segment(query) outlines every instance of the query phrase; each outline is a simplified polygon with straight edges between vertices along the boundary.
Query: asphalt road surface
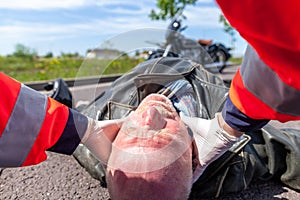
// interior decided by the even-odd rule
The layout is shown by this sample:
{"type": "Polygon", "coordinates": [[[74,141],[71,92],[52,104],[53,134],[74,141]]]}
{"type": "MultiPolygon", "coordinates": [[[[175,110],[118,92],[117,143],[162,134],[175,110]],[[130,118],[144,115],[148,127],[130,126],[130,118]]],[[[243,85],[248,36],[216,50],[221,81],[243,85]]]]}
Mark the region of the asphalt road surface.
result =
{"type": "MultiPolygon", "coordinates": [[[[91,199],[108,200],[109,196],[107,190],[101,187],[98,181],[92,178],[77,162],[72,156],[61,155],[53,153],[48,153],[48,159],[39,165],[21,168],[16,168],[0,169],[0,199],[40,200],[79,199],[89,200],[91,199]]],[[[281,199],[300,200],[300,193],[289,188],[276,181],[270,181],[268,182],[259,182],[251,184],[247,189],[240,193],[233,194],[219,198],[219,200],[240,200],[245,199],[262,200],[264,199],[271,200],[281,199]]],[[[300,122],[283,124],[276,122],[270,122],[277,127],[287,127],[300,128],[300,122]]],[[[236,68],[225,69],[223,76],[231,76],[236,69],[236,68]]],[[[105,88],[101,87],[101,89],[96,91],[99,93],[105,88]]],[[[83,90],[88,91],[84,86],[83,90]]],[[[81,94],[85,97],[88,95],[81,94]]]]}

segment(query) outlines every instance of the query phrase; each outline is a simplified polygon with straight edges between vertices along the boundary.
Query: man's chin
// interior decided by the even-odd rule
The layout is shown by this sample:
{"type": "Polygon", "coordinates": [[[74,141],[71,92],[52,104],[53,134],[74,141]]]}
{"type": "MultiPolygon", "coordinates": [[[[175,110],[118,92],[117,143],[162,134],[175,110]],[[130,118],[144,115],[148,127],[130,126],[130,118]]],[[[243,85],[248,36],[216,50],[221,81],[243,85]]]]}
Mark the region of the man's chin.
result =
{"type": "Polygon", "coordinates": [[[161,107],[169,111],[170,112],[176,112],[175,108],[174,108],[172,103],[166,96],[159,94],[151,94],[144,99],[143,100],[139,106],[140,107],[142,108],[148,106],[152,106],[161,107]]]}

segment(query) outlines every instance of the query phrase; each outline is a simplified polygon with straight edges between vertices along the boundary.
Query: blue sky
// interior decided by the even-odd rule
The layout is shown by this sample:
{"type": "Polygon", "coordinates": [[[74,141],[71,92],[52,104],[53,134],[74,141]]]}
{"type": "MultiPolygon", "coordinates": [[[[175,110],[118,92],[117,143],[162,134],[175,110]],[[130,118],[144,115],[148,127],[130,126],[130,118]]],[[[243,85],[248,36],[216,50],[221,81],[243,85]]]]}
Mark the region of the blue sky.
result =
{"type": "MultiPolygon", "coordinates": [[[[0,38],[1,44],[0,51],[0,55],[4,55],[11,54],[14,50],[16,44],[22,44],[36,50],[40,56],[52,51],[56,56],[62,52],[67,53],[79,52],[83,56],[87,50],[102,46],[116,48],[121,50],[132,51],[138,48],[148,47],[146,43],[140,42],[147,40],[154,42],[163,39],[163,33],[169,22],[170,21],[152,21],[148,16],[152,8],[156,10],[155,0],[91,0],[8,0],[10,1],[0,0],[0,38]],[[158,33],[161,37],[153,37],[158,33]]],[[[218,22],[221,11],[213,0],[198,0],[197,6],[189,6],[185,9],[184,14],[187,18],[183,23],[189,27],[182,33],[187,37],[195,39],[212,39],[216,42],[221,42],[230,47],[230,37],[222,29],[222,25],[218,22]]],[[[234,54],[242,55],[245,49],[246,45],[245,41],[236,33],[237,40],[234,54]]]]}

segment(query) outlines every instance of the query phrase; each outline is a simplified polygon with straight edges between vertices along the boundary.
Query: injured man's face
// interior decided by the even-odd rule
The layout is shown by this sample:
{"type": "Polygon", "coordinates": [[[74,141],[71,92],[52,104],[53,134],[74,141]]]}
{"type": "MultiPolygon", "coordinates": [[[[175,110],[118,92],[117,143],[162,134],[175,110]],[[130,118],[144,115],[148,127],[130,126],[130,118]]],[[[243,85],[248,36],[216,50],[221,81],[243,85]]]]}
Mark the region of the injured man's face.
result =
{"type": "Polygon", "coordinates": [[[144,99],[136,110],[126,119],[113,143],[110,157],[107,166],[107,172],[106,176],[108,189],[112,199],[169,199],[187,199],[189,195],[193,182],[192,161],[192,143],[193,139],[188,133],[187,129],[169,99],[162,95],[156,94],[151,94],[144,99]]]}

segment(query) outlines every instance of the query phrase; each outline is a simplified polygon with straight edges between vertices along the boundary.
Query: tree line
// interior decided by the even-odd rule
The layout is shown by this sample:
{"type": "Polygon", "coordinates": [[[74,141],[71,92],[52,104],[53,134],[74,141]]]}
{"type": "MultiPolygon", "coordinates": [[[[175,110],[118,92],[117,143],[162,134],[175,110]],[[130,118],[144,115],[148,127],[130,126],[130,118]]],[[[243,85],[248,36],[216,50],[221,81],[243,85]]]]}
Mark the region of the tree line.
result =
{"type": "MultiPolygon", "coordinates": [[[[53,58],[55,57],[53,53],[51,52],[49,52],[44,55],[38,55],[37,51],[36,50],[22,44],[17,44],[16,43],[14,52],[12,54],[8,54],[7,57],[14,57],[26,59],[31,60],[33,60],[37,58],[53,58]]],[[[59,58],[79,58],[83,57],[77,52],[73,53],[67,53],[61,52],[60,55],[56,56],[59,58]]]]}

